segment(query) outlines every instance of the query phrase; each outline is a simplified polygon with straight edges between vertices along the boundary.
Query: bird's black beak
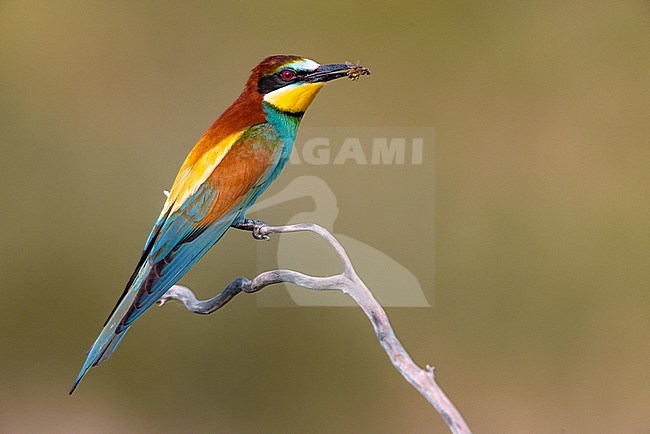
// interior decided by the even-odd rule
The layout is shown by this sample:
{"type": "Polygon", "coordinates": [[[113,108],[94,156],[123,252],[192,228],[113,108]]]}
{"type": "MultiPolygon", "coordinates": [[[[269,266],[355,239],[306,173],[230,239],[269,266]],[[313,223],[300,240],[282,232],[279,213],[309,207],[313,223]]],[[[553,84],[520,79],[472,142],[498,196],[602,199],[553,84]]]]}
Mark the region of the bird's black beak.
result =
{"type": "Polygon", "coordinates": [[[319,66],[316,70],[304,77],[304,81],[312,83],[325,82],[344,77],[348,77],[354,80],[358,78],[361,75],[370,75],[370,70],[361,66],[350,63],[344,64],[327,64],[319,66]]]}

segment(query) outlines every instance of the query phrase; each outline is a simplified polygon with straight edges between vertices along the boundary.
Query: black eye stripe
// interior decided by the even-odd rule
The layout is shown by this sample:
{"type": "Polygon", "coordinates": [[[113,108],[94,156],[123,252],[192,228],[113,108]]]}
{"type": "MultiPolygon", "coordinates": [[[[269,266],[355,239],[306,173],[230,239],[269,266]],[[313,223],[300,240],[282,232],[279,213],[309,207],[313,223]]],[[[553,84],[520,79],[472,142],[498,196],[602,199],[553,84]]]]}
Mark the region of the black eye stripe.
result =
{"type": "Polygon", "coordinates": [[[286,81],[281,78],[282,69],[276,73],[268,76],[264,76],[259,80],[258,85],[258,92],[262,94],[266,94],[290,84],[298,82],[304,79],[308,72],[304,71],[298,71],[294,70],[295,74],[295,78],[290,81],[286,81]]]}

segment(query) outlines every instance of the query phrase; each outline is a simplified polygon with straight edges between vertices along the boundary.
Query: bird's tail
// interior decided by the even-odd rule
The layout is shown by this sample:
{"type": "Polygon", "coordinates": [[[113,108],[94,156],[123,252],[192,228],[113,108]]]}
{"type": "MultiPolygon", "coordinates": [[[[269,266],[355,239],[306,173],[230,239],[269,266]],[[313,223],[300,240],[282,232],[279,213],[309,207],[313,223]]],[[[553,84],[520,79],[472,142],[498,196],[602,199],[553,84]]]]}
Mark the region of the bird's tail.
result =
{"type": "Polygon", "coordinates": [[[102,363],[110,357],[122,340],[128,330],[128,326],[120,326],[121,321],[134,301],[137,293],[133,286],[129,287],[111,315],[107,321],[99,335],[88,352],[84,363],[70,390],[69,395],[73,393],[77,386],[89,369],[102,363]]]}
{"type": "Polygon", "coordinates": [[[74,382],[69,392],[70,396],[74,392],[79,383],[91,367],[97,366],[109,358],[121,341],[129,328],[123,330],[117,334],[114,331],[106,330],[106,326],[89,351],[85,362],[74,382]]]}

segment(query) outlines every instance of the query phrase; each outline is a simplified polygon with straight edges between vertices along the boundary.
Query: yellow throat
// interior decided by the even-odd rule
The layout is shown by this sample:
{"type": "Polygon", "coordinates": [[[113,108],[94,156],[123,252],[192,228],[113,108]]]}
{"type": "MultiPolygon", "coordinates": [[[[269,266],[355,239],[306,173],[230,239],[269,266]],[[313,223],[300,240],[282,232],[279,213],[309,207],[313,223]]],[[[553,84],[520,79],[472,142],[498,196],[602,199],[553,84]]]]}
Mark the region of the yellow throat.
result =
{"type": "Polygon", "coordinates": [[[305,112],[317,94],[325,84],[323,83],[301,83],[299,84],[286,86],[269,93],[264,96],[265,101],[281,111],[293,113],[298,113],[305,112]]]}

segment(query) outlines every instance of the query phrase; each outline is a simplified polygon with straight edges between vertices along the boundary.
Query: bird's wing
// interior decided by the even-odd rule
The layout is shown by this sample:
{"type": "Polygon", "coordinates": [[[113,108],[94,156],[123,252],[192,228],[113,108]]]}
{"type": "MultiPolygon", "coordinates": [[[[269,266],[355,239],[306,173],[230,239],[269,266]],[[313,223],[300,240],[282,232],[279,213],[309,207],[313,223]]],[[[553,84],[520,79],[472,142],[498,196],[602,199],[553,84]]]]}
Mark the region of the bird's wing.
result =
{"type": "Polygon", "coordinates": [[[215,145],[211,147],[207,136],[202,137],[190,153],[179,170],[159,217],[154,226],[145,244],[145,251],[155,238],[157,231],[167,219],[170,214],[180,209],[203,184],[237,141],[246,130],[242,130],[226,136],[215,145]]]}
{"type": "Polygon", "coordinates": [[[204,214],[217,193],[203,186],[211,174],[235,143],[242,135],[244,131],[240,131],[227,136],[205,151],[206,143],[205,136],[197,143],[184,162],[179,171],[167,197],[165,204],[147,239],[140,259],[119,300],[104,324],[106,326],[122,303],[138,277],[144,270],[157,244],[156,250],[160,250],[160,245],[174,246],[186,236],[185,231],[190,233],[196,230],[193,226],[199,219],[195,218],[204,214]]]}
{"type": "Polygon", "coordinates": [[[192,166],[182,168],[172,189],[160,217],[154,226],[138,266],[128,284],[125,293],[137,290],[137,294],[124,316],[120,320],[116,332],[127,327],[158,299],[200,259],[258,194],[258,190],[266,185],[269,177],[275,173],[273,169],[277,164],[277,156],[272,147],[259,146],[259,142],[266,139],[257,134],[257,128],[253,127],[232,136],[232,144],[223,145],[218,152],[209,151],[192,166]]]}

